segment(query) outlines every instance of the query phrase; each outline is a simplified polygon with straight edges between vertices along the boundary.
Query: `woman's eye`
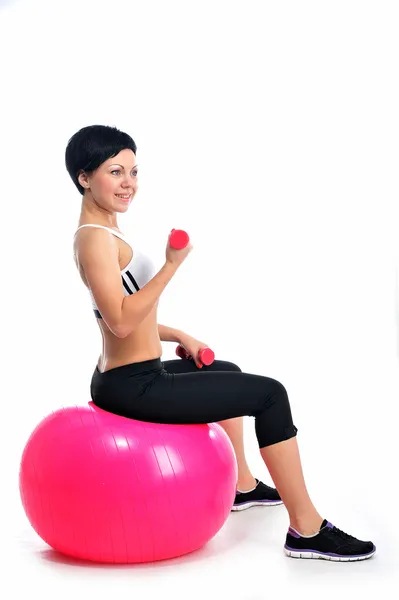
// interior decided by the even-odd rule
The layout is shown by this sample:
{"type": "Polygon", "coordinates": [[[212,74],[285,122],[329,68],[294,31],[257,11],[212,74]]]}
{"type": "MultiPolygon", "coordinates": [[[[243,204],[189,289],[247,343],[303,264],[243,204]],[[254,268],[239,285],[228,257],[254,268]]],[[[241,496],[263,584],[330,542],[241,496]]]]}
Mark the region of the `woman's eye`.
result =
{"type": "MultiPolygon", "coordinates": [[[[120,173],[120,170],[113,170],[111,173],[111,174],[116,173],[120,173]]],[[[132,172],[134,176],[137,176],[138,172],[137,170],[136,170],[132,172]]]]}

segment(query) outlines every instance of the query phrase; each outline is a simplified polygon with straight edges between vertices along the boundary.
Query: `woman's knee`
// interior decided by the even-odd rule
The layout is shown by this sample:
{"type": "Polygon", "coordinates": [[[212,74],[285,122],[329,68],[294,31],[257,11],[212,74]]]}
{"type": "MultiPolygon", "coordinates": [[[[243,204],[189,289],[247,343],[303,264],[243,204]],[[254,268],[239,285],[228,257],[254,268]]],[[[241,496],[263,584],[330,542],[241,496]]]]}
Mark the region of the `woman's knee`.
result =
{"type": "Polygon", "coordinates": [[[278,380],[274,380],[275,384],[279,394],[280,394],[287,397],[288,400],[288,393],[286,388],[282,382],[278,380]]]}
{"type": "Polygon", "coordinates": [[[290,399],[289,401],[288,393],[284,385],[279,381],[275,379],[267,377],[267,381],[265,383],[265,394],[262,402],[257,412],[259,414],[265,411],[267,412],[275,418],[283,418],[291,414],[290,399]]]}
{"type": "Polygon", "coordinates": [[[296,436],[298,430],[293,421],[290,403],[287,390],[283,384],[277,380],[268,381],[267,392],[262,408],[253,416],[258,417],[255,422],[256,434],[261,448],[290,438],[296,436]]]}
{"type": "Polygon", "coordinates": [[[272,388],[268,395],[280,404],[288,405],[289,407],[290,402],[287,390],[283,384],[279,380],[272,379],[272,388]]]}

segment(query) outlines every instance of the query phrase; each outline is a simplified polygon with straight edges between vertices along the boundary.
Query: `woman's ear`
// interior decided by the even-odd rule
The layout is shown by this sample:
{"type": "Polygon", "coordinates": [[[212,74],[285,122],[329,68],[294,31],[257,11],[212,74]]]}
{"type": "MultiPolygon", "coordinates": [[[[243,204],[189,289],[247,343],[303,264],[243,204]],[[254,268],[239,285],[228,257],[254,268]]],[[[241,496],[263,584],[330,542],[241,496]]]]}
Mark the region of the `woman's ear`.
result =
{"type": "Polygon", "coordinates": [[[87,175],[82,171],[78,176],[78,180],[80,184],[83,188],[89,188],[89,184],[88,182],[87,175]]]}

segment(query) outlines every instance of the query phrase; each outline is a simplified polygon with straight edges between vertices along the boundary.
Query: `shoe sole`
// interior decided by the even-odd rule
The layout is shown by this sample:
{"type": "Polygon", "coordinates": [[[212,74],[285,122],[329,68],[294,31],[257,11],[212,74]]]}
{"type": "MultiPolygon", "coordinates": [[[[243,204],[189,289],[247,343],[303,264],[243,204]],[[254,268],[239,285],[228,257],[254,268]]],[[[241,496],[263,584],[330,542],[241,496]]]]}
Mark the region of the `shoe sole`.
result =
{"type": "Polygon", "coordinates": [[[241,511],[256,506],[274,506],[279,505],[284,503],[280,500],[276,501],[251,501],[237,505],[233,505],[231,509],[231,511],[241,511]]]}
{"type": "Polygon", "coordinates": [[[373,551],[365,555],[349,556],[333,555],[325,553],[309,551],[301,551],[290,549],[284,546],[284,551],[286,555],[293,558],[314,559],[322,559],[331,561],[344,562],[348,562],[365,560],[370,558],[374,555],[376,551],[375,545],[373,551]]]}

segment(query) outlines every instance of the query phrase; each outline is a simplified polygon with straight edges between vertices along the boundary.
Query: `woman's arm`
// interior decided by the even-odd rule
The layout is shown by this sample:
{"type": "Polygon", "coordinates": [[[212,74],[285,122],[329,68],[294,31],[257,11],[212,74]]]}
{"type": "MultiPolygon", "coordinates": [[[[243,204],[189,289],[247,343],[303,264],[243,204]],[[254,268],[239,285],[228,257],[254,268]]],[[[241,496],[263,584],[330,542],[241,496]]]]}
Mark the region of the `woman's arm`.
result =
{"type": "Polygon", "coordinates": [[[171,328],[161,324],[158,324],[158,328],[159,336],[161,341],[168,341],[180,343],[185,336],[188,336],[183,331],[173,328],[171,328]]]}

